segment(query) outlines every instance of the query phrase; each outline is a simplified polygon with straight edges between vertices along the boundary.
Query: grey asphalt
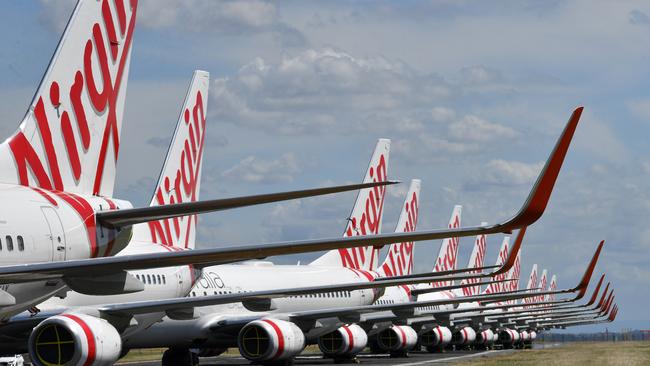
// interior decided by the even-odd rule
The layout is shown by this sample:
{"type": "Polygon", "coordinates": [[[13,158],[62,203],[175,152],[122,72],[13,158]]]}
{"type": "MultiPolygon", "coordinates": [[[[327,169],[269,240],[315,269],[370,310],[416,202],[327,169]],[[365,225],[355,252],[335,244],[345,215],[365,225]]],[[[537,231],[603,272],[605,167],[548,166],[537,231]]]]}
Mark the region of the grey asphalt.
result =
{"type": "MultiPolygon", "coordinates": [[[[450,365],[462,361],[475,358],[490,357],[517,351],[509,350],[498,350],[496,351],[457,351],[442,353],[410,352],[408,357],[404,358],[392,358],[386,355],[366,354],[361,354],[358,359],[359,364],[368,366],[381,365],[417,366],[422,365],[450,365]]],[[[205,366],[227,366],[252,365],[249,361],[241,357],[225,356],[217,357],[201,358],[200,365],[205,366]]],[[[335,365],[331,359],[323,359],[320,354],[298,356],[295,360],[295,365],[335,365]]],[[[138,366],[159,366],[161,361],[150,361],[144,362],[121,363],[121,365],[138,366]]]]}

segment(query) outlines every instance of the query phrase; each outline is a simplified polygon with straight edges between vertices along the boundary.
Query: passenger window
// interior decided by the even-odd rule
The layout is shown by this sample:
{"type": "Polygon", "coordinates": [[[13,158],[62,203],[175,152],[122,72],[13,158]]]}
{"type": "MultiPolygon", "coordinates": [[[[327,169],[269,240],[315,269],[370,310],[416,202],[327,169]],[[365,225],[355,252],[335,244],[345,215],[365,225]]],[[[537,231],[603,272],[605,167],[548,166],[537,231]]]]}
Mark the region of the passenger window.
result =
{"type": "Polygon", "coordinates": [[[7,250],[9,251],[13,251],[14,247],[13,246],[13,241],[12,237],[7,235],[6,238],[6,242],[7,250]]]}
{"type": "Polygon", "coordinates": [[[159,275],[157,275],[157,282],[158,284],[162,284],[161,276],[159,275]]]}
{"type": "Polygon", "coordinates": [[[2,249],[2,243],[0,239],[0,252],[2,249]]]}
{"type": "Polygon", "coordinates": [[[166,284],[166,275],[164,275],[162,276],[163,284],[166,284]]]}
{"type": "Polygon", "coordinates": [[[151,278],[149,274],[147,274],[146,277],[146,282],[147,284],[151,284],[151,278]]]}
{"type": "Polygon", "coordinates": [[[17,240],[18,250],[20,251],[24,251],[24,242],[23,237],[19,235],[18,237],[17,235],[17,240]]]}

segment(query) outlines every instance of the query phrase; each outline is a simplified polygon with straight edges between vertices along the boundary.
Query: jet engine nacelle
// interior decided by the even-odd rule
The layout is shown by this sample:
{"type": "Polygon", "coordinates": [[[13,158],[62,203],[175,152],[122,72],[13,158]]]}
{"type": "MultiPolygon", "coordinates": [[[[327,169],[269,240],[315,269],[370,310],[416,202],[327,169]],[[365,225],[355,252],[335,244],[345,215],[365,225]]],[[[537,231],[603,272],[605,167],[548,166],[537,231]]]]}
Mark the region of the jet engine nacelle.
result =
{"type": "Polygon", "coordinates": [[[520,340],[520,336],[519,332],[516,331],[508,328],[504,328],[499,334],[499,340],[500,338],[502,344],[513,344],[519,341],[520,340]]]}
{"type": "Polygon", "coordinates": [[[536,332],[531,330],[529,333],[530,335],[530,341],[534,341],[536,338],[537,334],[536,332]]]}
{"type": "Polygon", "coordinates": [[[529,332],[524,330],[520,332],[520,341],[522,342],[526,342],[531,340],[529,332]]]}
{"type": "Polygon", "coordinates": [[[469,327],[465,327],[455,331],[452,338],[452,343],[456,345],[469,345],[473,343],[476,339],[476,333],[473,328],[469,327]]]}
{"type": "Polygon", "coordinates": [[[244,326],[240,331],[237,339],[239,350],[242,356],[253,362],[288,359],[300,353],[305,348],[305,336],[299,327],[293,323],[286,321],[267,318],[253,321],[244,326]]]}
{"type": "Polygon", "coordinates": [[[486,329],[476,334],[476,343],[480,345],[484,345],[486,346],[492,344],[495,340],[495,336],[494,332],[490,329],[486,329]]]}
{"type": "Polygon", "coordinates": [[[422,346],[428,347],[432,347],[443,346],[451,342],[452,338],[452,333],[450,329],[446,327],[438,326],[419,335],[419,339],[422,346]]]}
{"type": "Polygon", "coordinates": [[[339,328],[332,332],[318,338],[318,345],[322,353],[328,357],[340,357],[353,356],[359,353],[366,347],[368,340],[367,334],[363,328],[355,324],[351,324],[339,328]]]}
{"type": "Polygon", "coordinates": [[[409,326],[394,325],[385,329],[378,333],[377,338],[377,344],[381,350],[392,352],[403,352],[414,348],[418,340],[417,332],[413,328],[409,326]]]}
{"type": "Polygon", "coordinates": [[[32,364],[39,366],[59,365],[96,366],[113,365],[119,358],[122,345],[121,338],[117,330],[105,320],[84,314],[69,313],[51,317],[45,320],[33,329],[29,339],[28,346],[32,364]]]}

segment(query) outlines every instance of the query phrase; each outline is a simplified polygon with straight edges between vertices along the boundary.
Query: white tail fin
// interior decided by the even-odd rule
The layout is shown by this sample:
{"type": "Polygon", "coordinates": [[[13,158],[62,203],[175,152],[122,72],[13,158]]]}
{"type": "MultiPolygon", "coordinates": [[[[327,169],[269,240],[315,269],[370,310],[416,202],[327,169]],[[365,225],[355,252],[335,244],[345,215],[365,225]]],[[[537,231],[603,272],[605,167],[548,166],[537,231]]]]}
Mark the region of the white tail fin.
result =
{"type": "MultiPolygon", "coordinates": [[[[199,200],[206,121],[209,84],[209,73],[204,71],[195,71],[184,101],[178,121],[150,205],[154,206],[185,202],[193,202],[199,200]]],[[[197,215],[191,215],[178,218],[160,220],[134,226],[134,241],[156,243],[181,248],[194,248],[197,222],[197,215]]]]}
{"type": "MultiPolygon", "coordinates": [[[[343,237],[376,234],[381,233],[381,221],[386,187],[377,187],[370,189],[360,190],[351,213],[343,237]]],[[[377,260],[374,248],[370,247],[348,248],[330,251],[313,261],[310,265],[329,266],[341,266],[361,270],[370,271],[376,268],[377,260]]],[[[370,164],[364,178],[363,182],[387,181],[388,166],[390,147],[390,139],[379,139],[371,158],[370,164]]]]}
{"type": "MultiPolygon", "coordinates": [[[[498,266],[502,266],[505,262],[507,258],[509,250],[510,236],[505,236],[500,247],[495,265],[498,266]]],[[[501,292],[505,290],[503,283],[494,283],[489,285],[483,292],[483,294],[495,294],[501,292]]],[[[507,273],[503,273],[492,278],[493,280],[498,281],[505,280],[507,273]]]]}
{"type": "MultiPolygon", "coordinates": [[[[484,262],[486,250],[486,235],[480,235],[476,237],[474,246],[472,251],[470,257],[467,268],[479,268],[484,266],[484,262]]],[[[469,296],[478,295],[480,292],[480,284],[472,287],[466,287],[462,288],[462,292],[464,296],[469,296]]],[[[462,284],[477,284],[481,281],[478,277],[473,279],[466,279],[460,282],[462,284]]],[[[476,273],[480,273],[482,271],[479,270],[471,272],[466,274],[476,273]]],[[[488,224],[482,221],[481,226],[485,226],[488,224]]]]}
{"type": "MultiPolygon", "coordinates": [[[[413,267],[413,242],[406,242],[404,243],[398,243],[390,245],[386,258],[378,270],[379,276],[385,276],[408,275],[412,273],[413,267]]],[[[399,217],[395,232],[413,232],[416,228],[418,215],[421,181],[417,179],[412,180],[399,217]]]]}
{"type": "Polygon", "coordinates": [[[112,196],[114,185],[130,60],[132,39],[136,17],[137,0],[91,1],[82,0],[78,3],[36,92],[33,100],[17,132],[0,145],[0,181],[52,190],[91,195],[112,196]]]}
{"type": "MultiPolygon", "coordinates": [[[[539,292],[542,292],[547,291],[548,280],[547,276],[548,274],[547,269],[543,269],[541,277],[540,275],[539,288],[540,288],[539,292]]],[[[537,297],[536,296],[535,301],[540,301],[538,302],[544,301],[545,297],[544,295],[541,295],[537,297]]]]}
{"type": "MultiPolygon", "coordinates": [[[[507,278],[512,281],[505,284],[506,291],[517,291],[519,288],[521,269],[521,248],[518,253],[512,268],[509,272],[509,274],[507,278]]],[[[510,300],[505,303],[511,304],[515,304],[517,300],[510,300]]]]}
{"type": "MultiPolygon", "coordinates": [[[[459,239],[458,237],[454,238],[448,238],[443,240],[435,263],[433,268],[433,272],[447,271],[456,269],[457,263],[459,239]]],[[[462,205],[455,205],[448,226],[450,228],[459,228],[461,225],[462,205]]],[[[445,282],[437,282],[431,283],[432,287],[437,287],[451,285],[450,280],[445,282]]]]}
{"type": "MultiPolygon", "coordinates": [[[[528,290],[532,289],[537,287],[538,279],[537,268],[537,264],[534,264],[530,274],[526,288],[528,290]]],[[[522,300],[524,303],[528,303],[533,302],[533,298],[526,298],[522,300]]]]}
{"type": "MultiPolygon", "coordinates": [[[[551,292],[553,292],[557,290],[557,279],[556,275],[553,275],[550,282],[548,290],[551,292]]],[[[549,294],[546,299],[546,301],[554,301],[555,299],[555,295],[553,294],[549,294]]]]}

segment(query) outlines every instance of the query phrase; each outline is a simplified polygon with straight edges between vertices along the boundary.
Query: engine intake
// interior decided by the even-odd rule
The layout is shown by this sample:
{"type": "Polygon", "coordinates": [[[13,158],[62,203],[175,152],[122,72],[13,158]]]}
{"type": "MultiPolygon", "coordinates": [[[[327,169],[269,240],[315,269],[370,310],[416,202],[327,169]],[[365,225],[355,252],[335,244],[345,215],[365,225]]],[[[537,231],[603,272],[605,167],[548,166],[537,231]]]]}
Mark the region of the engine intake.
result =
{"type": "Polygon", "coordinates": [[[476,339],[476,333],[473,328],[469,327],[465,327],[455,331],[452,338],[452,343],[456,345],[469,345],[473,343],[476,339]]]}
{"type": "Polygon", "coordinates": [[[403,352],[412,349],[417,343],[418,339],[417,332],[412,327],[408,326],[394,325],[385,329],[378,333],[377,338],[377,344],[382,351],[397,352],[403,352]]]}
{"type": "Polygon", "coordinates": [[[419,338],[421,346],[430,347],[436,347],[443,346],[451,342],[452,337],[452,333],[450,329],[446,327],[438,326],[420,334],[419,338]]]}
{"type": "Polygon", "coordinates": [[[492,344],[495,340],[494,338],[495,334],[490,329],[486,329],[476,334],[476,342],[477,344],[486,346],[492,344]]]}
{"type": "Polygon", "coordinates": [[[29,352],[33,364],[38,366],[67,365],[102,366],[114,364],[119,358],[122,344],[120,335],[114,327],[103,319],[83,314],[68,313],[51,317],[45,320],[32,330],[28,343],[29,352]]]}
{"type": "Polygon", "coordinates": [[[300,353],[303,349],[305,345],[305,338],[303,333],[298,326],[293,323],[281,320],[273,319],[261,319],[250,322],[241,329],[238,336],[238,345],[241,355],[249,360],[256,362],[260,361],[279,360],[290,358],[300,353]]]}
{"type": "Polygon", "coordinates": [[[511,345],[519,341],[520,337],[520,333],[516,331],[508,328],[504,328],[499,334],[499,338],[502,344],[507,345],[511,345]]]}
{"type": "Polygon", "coordinates": [[[332,332],[319,337],[318,342],[319,348],[324,355],[328,357],[348,357],[356,355],[364,349],[368,341],[367,333],[359,326],[355,324],[351,324],[339,328],[332,332]]]}

